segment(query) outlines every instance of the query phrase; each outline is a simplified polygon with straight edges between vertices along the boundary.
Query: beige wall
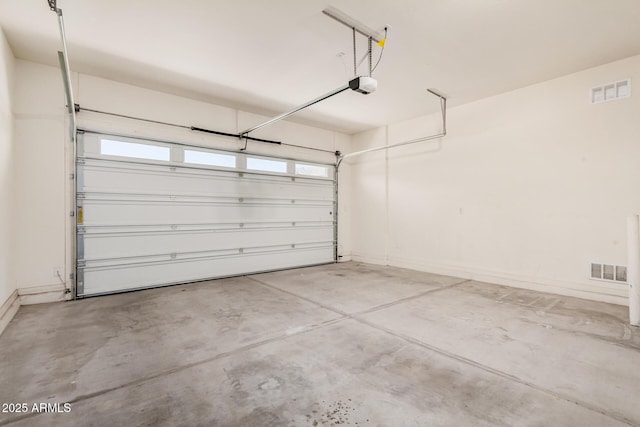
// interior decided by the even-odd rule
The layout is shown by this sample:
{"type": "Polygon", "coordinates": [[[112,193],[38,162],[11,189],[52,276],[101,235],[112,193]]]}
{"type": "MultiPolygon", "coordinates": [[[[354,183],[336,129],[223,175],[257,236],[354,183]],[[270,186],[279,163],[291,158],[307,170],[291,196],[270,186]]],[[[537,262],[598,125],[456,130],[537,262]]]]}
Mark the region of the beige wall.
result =
{"type": "Polygon", "coordinates": [[[49,287],[56,292],[54,300],[63,299],[64,284],[54,271],[58,267],[65,279],[65,222],[70,208],[65,205],[65,134],[65,102],[60,73],[56,73],[54,68],[42,66],[31,66],[23,61],[16,60],[15,135],[16,147],[14,157],[16,188],[16,194],[14,206],[14,228],[19,231],[13,246],[16,285],[23,298],[23,303],[35,302],[25,288],[36,287],[36,293],[49,287]]]}
{"type": "MultiPolygon", "coordinates": [[[[588,268],[591,261],[626,265],[626,215],[640,211],[640,166],[640,96],[635,89],[632,98],[592,105],[588,101],[588,92],[591,87],[631,77],[634,83],[640,82],[640,55],[627,59],[451,109],[448,113],[448,136],[442,140],[370,154],[353,159],[351,183],[353,198],[351,212],[352,256],[356,260],[386,264],[626,304],[627,286],[588,280],[588,268]]],[[[388,126],[353,136],[354,150],[377,145],[391,144],[439,131],[438,116],[427,116],[388,126]]]]}
{"type": "MultiPolygon", "coordinates": [[[[347,259],[399,266],[624,303],[627,289],[622,285],[591,281],[587,277],[590,260],[625,265],[625,216],[640,211],[640,197],[635,184],[640,181],[640,170],[634,164],[640,153],[640,99],[636,97],[591,106],[587,101],[588,88],[628,77],[640,79],[640,57],[635,57],[458,107],[449,110],[449,135],[443,140],[366,155],[344,162],[340,171],[340,254],[347,259]]],[[[71,169],[71,149],[66,129],[62,84],[58,68],[16,60],[14,177],[19,186],[13,208],[2,212],[14,215],[13,229],[21,230],[13,248],[15,263],[14,282],[30,303],[62,298],[63,285],[53,272],[62,266],[65,279],[72,270],[71,237],[71,184],[66,178],[71,169]]],[[[76,73],[74,80],[76,99],[83,107],[234,132],[262,121],[261,116],[76,73]]],[[[279,139],[285,142],[345,152],[409,139],[440,131],[437,114],[387,126],[352,136],[284,121],[255,133],[260,137],[279,139]]],[[[235,148],[237,141],[174,128],[82,112],[79,116],[81,126],[188,142],[235,148]]],[[[332,162],[333,155],[255,143],[250,150],[332,162]]]]}
{"type": "Polygon", "coordinates": [[[14,147],[13,128],[13,114],[12,109],[13,99],[14,57],[1,28],[0,30],[0,308],[5,304],[16,288],[12,273],[12,249],[11,245],[13,234],[12,220],[13,216],[12,204],[13,198],[13,180],[12,176],[13,168],[12,159],[14,147]]]}
{"type": "MultiPolygon", "coordinates": [[[[16,281],[24,303],[63,299],[64,286],[55,274],[55,268],[62,267],[65,279],[73,270],[72,243],[70,238],[74,224],[68,213],[72,208],[72,184],[67,178],[72,169],[72,149],[67,130],[64,93],[59,69],[21,60],[16,60],[16,141],[20,148],[15,153],[16,177],[20,190],[13,211],[17,213],[14,223],[20,234],[15,246],[16,281]]],[[[87,108],[190,126],[195,126],[235,133],[263,121],[264,117],[232,109],[107,80],[83,74],[73,74],[75,102],[87,108]]],[[[235,139],[194,132],[188,130],[80,111],[77,121],[81,127],[227,148],[240,148],[239,142],[235,139]]],[[[334,151],[348,148],[350,137],[340,133],[284,121],[251,134],[256,137],[276,139],[288,143],[334,151]]],[[[334,154],[260,143],[249,143],[249,151],[306,159],[310,161],[335,162],[334,154]]],[[[348,230],[341,229],[341,251],[349,251],[348,230]]],[[[344,202],[341,211],[349,206],[344,202]]]]}

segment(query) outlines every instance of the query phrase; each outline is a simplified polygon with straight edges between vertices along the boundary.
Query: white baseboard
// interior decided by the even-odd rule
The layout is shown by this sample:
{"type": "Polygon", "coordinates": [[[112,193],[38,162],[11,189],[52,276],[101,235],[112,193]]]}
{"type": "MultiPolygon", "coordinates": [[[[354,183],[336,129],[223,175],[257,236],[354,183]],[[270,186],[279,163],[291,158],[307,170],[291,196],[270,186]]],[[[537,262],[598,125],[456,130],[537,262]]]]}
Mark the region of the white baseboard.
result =
{"type": "Polygon", "coordinates": [[[486,270],[472,267],[423,262],[390,256],[386,262],[378,255],[370,256],[360,253],[352,253],[352,261],[386,265],[473,280],[530,290],[550,293],[628,306],[628,288],[624,285],[603,283],[591,284],[549,279],[528,277],[502,272],[486,270]]]}
{"type": "Polygon", "coordinates": [[[65,286],[60,283],[55,285],[49,285],[26,288],[21,288],[14,290],[7,300],[0,307],[0,335],[3,332],[9,323],[14,317],[21,305],[25,305],[65,301],[66,299],[65,286]]]}
{"type": "Polygon", "coordinates": [[[47,285],[35,287],[23,288],[18,288],[18,294],[20,297],[20,305],[26,305],[64,301],[66,300],[65,287],[63,284],[55,284],[53,285],[47,285]]]}
{"type": "Polygon", "coordinates": [[[17,312],[20,306],[20,301],[19,296],[17,290],[16,289],[2,305],[0,308],[0,335],[3,332],[9,323],[13,318],[17,312]]]}
{"type": "Polygon", "coordinates": [[[390,256],[389,265],[421,271],[458,277],[513,287],[574,297],[622,305],[628,305],[628,290],[626,286],[620,285],[616,289],[607,284],[591,284],[577,283],[566,281],[527,277],[503,272],[499,272],[467,267],[430,263],[422,263],[390,256]]]}
{"type": "Polygon", "coordinates": [[[380,256],[376,254],[371,254],[356,252],[352,252],[351,259],[355,262],[360,262],[377,265],[388,265],[387,259],[383,256],[380,256]]]}

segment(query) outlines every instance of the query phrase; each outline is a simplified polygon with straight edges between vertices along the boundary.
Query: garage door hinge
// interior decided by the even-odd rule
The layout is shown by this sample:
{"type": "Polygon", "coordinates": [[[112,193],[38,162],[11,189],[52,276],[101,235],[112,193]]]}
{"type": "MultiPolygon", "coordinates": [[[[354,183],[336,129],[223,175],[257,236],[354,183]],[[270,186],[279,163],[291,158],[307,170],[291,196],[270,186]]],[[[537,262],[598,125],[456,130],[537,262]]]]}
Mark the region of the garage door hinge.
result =
{"type": "Polygon", "coordinates": [[[86,262],[81,260],[77,261],[77,267],[80,268],[84,268],[86,266],[86,262]]]}
{"type": "Polygon", "coordinates": [[[76,164],[79,165],[83,165],[85,164],[85,160],[83,159],[76,159],[76,164]]]}
{"type": "Polygon", "coordinates": [[[73,180],[75,179],[75,175],[74,173],[70,173],[69,176],[69,180],[73,180]]]}
{"type": "Polygon", "coordinates": [[[74,280],[75,279],[75,275],[74,273],[70,273],[69,276],[70,280],[74,280]]]}
{"type": "Polygon", "coordinates": [[[85,193],[81,192],[78,192],[76,195],[76,199],[84,199],[85,197],[85,193]]]}
{"type": "Polygon", "coordinates": [[[69,215],[71,216],[69,217],[74,217],[75,215],[75,211],[70,211],[69,215]]]}

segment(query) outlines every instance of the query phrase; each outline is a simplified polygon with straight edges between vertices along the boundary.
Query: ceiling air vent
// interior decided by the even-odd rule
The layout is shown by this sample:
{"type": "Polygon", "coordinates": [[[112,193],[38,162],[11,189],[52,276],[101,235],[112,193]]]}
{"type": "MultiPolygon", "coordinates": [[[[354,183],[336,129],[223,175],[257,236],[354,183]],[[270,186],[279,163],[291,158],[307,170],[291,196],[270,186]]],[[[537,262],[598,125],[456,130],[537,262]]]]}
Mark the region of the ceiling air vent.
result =
{"type": "Polygon", "coordinates": [[[590,274],[590,278],[596,280],[600,280],[614,282],[626,283],[627,279],[627,268],[624,266],[618,266],[610,264],[591,263],[590,274]]]}
{"type": "Polygon", "coordinates": [[[591,103],[593,104],[629,97],[631,96],[631,79],[628,79],[592,88],[591,89],[589,94],[591,103]]]}

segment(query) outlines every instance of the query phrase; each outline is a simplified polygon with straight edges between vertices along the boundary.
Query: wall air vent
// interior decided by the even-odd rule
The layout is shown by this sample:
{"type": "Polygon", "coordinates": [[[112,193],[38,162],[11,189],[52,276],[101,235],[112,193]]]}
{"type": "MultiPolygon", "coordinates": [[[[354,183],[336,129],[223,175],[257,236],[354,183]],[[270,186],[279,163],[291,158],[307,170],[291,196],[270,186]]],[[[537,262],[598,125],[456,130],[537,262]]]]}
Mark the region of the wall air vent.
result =
{"type": "Polygon", "coordinates": [[[607,84],[590,89],[589,96],[590,102],[593,104],[629,97],[631,96],[631,79],[627,79],[616,82],[607,84]]]}
{"type": "Polygon", "coordinates": [[[622,283],[626,283],[627,279],[627,270],[626,266],[618,266],[610,264],[594,263],[590,263],[590,278],[596,280],[601,280],[605,281],[622,283]]]}

